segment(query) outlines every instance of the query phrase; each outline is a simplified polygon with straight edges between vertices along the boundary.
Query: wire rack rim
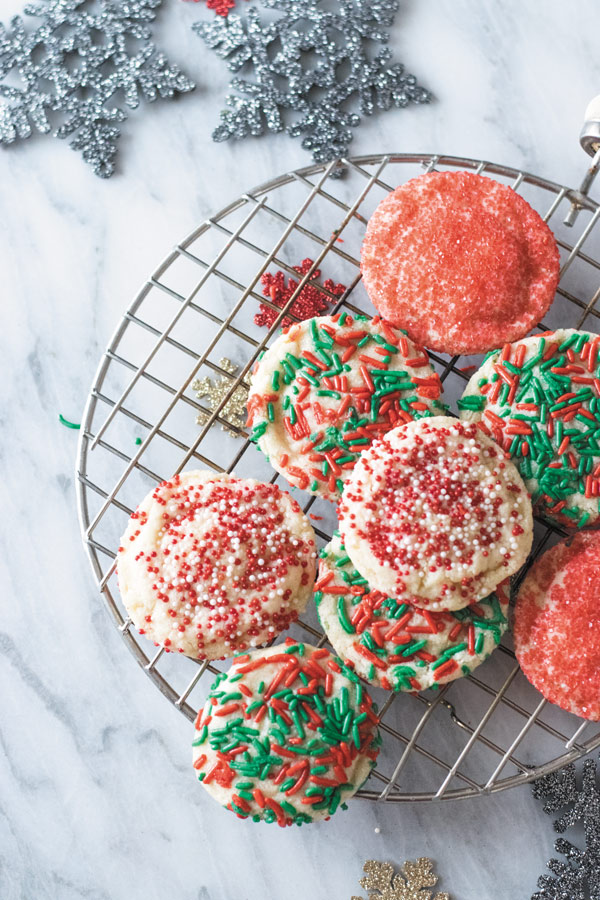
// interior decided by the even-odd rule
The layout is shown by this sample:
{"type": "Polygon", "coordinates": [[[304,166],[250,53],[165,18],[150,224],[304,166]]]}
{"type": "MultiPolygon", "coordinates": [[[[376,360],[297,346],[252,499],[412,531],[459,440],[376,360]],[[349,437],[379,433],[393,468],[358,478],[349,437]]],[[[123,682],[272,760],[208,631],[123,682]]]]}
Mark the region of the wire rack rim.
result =
{"type": "MultiPolygon", "coordinates": [[[[97,368],[83,413],[77,451],[76,475],[78,484],[77,497],[78,516],[84,545],[98,586],[114,621],[130,651],[163,695],[190,719],[196,714],[186,701],[192,686],[179,694],[156,668],[154,663],[161,653],[149,658],[130,632],[128,623],[123,617],[111,594],[108,583],[112,569],[103,574],[98,553],[103,552],[114,559],[114,553],[95,541],[88,532],[91,523],[86,492],[92,483],[88,478],[88,455],[92,438],[92,423],[106,376],[120,342],[134,315],[148,294],[167,270],[205,231],[244,206],[269,192],[298,180],[306,182],[310,176],[328,174],[340,168],[351,168],[385,188],[390,187],[361,167],[365,166],[403,164],[419,164],[433,168],[438,165],[473,170],[515,179],[517,185],[526,182],[571,200],[577,199],[580,208],[596,213],[600,207],[594,200],[577,196],[577,192],[537,175],[486,160],[429,153],[391,153],[385,154],[369,154],[339,159],[327,164],[314,164],[281,175],[246,192],[196,227],[170,251],[142,286],[116,326],[97,368]]],[[[434,792],[402,793],[388,777],[378,773],[378,777],[388,785],[383,792],[365,789],[359,793],[366,799],[381,800],[384,792],[386,802],[416,802],[459,799],[483,796],[526,783],[557,769],[600,746],[600,734],[574,746],[583,725],[566,745],[566,752],[551,761],[496,781],[496,772],[488,784],[447,789],[437,798],[434,792]]],[[[323,193],[322,188],[317,188],[316,193],[323,193]]],[[[175,295],[180,301],[187,298],[175,295]]],[[[307,182],[314,189],[315,184],[307,182]]]]}

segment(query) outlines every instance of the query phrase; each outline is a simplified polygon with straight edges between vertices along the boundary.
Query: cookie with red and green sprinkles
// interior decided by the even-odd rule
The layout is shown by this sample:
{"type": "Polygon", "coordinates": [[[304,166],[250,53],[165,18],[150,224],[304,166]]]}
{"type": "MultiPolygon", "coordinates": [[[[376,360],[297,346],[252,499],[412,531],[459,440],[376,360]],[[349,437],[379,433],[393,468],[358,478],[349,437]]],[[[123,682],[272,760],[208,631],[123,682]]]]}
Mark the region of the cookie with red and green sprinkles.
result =
{"type": "Polygon", "coordinates": [[[199,659],[218,659],[268,642],[297,619],[311,596],[315,577],[317,553],[314,530],[296,501],[275,485],[207,471],[189,471],[162,483],[148,494],[131,517],[117,554],[118,586],[131,619],[141,633],[167,649],[199,659]]]}
{"type": "Polygon", "coordinates": [[[531,548],[533,533],[532,507],[529,496],[517,469],[479,423],[465,423],[453,418],[439,416],[397,427],[369,447],[360,458],[346,486],[338,510],[340,530],[348,556],[374,589],[403,602],[430,610],[457,610],[483,599],[523,565],[531,548]]]}
{"type": "Polygon", "coordinates": [[[598,601],[600,590],[600,532],[576,533],[569,543],[563,541],[546,551],[532,566],[522,584],[515,605],[513,626],[515,653],[525,676],[550,702],[578,716],[600,722],[600,605],[598,601]]]}
{"type": "Polygon", "coordinates": [[[474,604],[460,610],[438,612],[421,609],[371,589],[367,580],[357,571],[347,554],[340,535],[337,531],[331,541],[320,553],[319,575],[315,587],[315,600],[320,621],[335,651],[359,675],[371,684],[392,691],[423,691],[468,675],[487,658],[497,646],[508,626],[508,583],[499,585],[496,591],[474,604]]]}
{"type": "Polygon", "coordinates": [[[361,787],[375,765],[381,741],[378,729],[377,708],[355,674],[327,650],[287,639],[283,644],[236,657],[229,671],[217,676],[204,707],[196,718],[193,746],[193,766],[201,783],[219,803],[240,817],[279,825],[304,824],[331,817],[361,787]]]}
{"type": "Polygon", "coordinates": [[[459,403],[462,420],[483,422],[498,443],[507,451],[518,468],[531,495],[534,506],[539,513],[568,527],[575,528],[597,525],[600,517],[600,338],[597,334],[569,329],[562,329],[522,339],[489,354],[480,369],[472,376],[459,403]]]}
{"type": "Polygon", "coordinates": [[[440,378],[430,365],[426,351],[409,339],[404,332],[379,318],[339,313],[333,316],[318,317],[293,325],[281,335],[259,361],[253,374],[248,404],[249,422],[253,429],[251,437],[276,468],[293,486],[336,502],[360,454],[375,439],[394,426],[443,412],[445,408],[439,399],[442,389],[440,378]]]}

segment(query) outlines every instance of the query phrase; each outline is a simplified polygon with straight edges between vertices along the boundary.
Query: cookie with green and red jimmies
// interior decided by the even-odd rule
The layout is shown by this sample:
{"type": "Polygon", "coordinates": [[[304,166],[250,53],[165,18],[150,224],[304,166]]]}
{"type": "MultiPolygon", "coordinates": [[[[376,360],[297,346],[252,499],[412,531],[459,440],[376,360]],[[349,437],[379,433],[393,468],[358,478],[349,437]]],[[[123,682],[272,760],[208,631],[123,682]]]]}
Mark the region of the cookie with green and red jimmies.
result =
{"type": "Polygon", "coordinates": [[[251,437],[277,470],[294,486],[333,501],[339,499],[345,483],[361,453],[375,439],[397,424],[441,413],[445,410],[439,399],[442,389],[440,378],[430,365],[427,353],[400,330],[379,318],[341,313],[332,316],[318,317],[295,324],[283,332],[255,366],[248,403],[249,423],[253,428],[251,437]]]}
{"type": "Polygon", "coordinates": [[[460,610],[434,612],[415,607],[370,589],[368,582],[356,569],[346,553],[340,534],[336,532],[328,545],[321,550],[319,573],[315,588],[315,600],[320,621],[336,653],[348,663],[352,663],[355,672],[373,685],[395,691],[423,691],[469,674],[486,659],[497,646],[508,625],[508,582],[499,585],[493,593],[474,604],[460,610]]]}
{"type": "Polygon", "coordinates": [[[241,817],[286,825],[307,823],[330,817],[361,787],[374,766],[380,744],[377,709],[360,680],[342,661],[325,650],[287,639],[285,643],[236,657],[229,671],[218,676],[196,721],[193,745],[193,765],[203,786],[221,804],[241,817]]]}
{"type": "Polygon", "coordinates": [[[484,423],[493,437],[511,457],[531,494],[534,507],[540,514],[571,528],[597,525],[600,517],[600,335],[572,329],[560,329],[523,339],[491,353],[470,380],[458,404],[462,420],[484,423]]]}

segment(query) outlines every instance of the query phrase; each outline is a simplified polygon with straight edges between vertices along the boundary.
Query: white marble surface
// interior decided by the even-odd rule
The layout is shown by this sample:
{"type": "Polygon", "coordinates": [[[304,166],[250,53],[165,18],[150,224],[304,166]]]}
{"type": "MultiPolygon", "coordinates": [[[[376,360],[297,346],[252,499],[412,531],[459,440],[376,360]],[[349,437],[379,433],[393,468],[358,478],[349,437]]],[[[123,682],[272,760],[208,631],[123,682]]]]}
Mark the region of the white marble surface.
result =
{"type": "MultiPolygon", "coordinates": [[[[0,261],[2,277],[2,505],[0,661],[0,896],[5,900],[175,898],[182,900],[273,900],[310,897],[348,900],[358,889],[362,861],[370,856],[398,862],[421,854],[432,856],[454,900],[517,900],[531,895],[553,844],[551,824],[525,787],[479,801],[393,806],[357,802],[326,826],[290,830],[250,826],[218,808],[194,782],[189,767],[189,723],[162,698],[130,658],[100,602],[80,542],[75,507],[74,469],[76,433],[57,425],[58,412],[78,422],[97,362],[119,316],[141,282],[177,239],[244,189],[309,160],[300,147],[283,136],[215,146],[209,137],[227,78],[226,70],[189,31],[190,23],[207,14],[201,5],[167,0],[156,28],[163,44],[199,83],[196,93],[133,113],[120,141],[119,175],[102,182],[62,143],[39,137],[0,152],[0,261]]],[[[396,53],[437,95],[433,105],[375,116],[357,131],[352,152],[426,150],[486,158],[528,169],[565,183],[578,184],[587,160],[576,142],[586,101],[600,90],[599,9],[594,0],[567,4],[558,0],[404,0],[393,35],[396,53]]],[[[0,0],[0,20],[19,10],[20,0],[0,0]]]]}

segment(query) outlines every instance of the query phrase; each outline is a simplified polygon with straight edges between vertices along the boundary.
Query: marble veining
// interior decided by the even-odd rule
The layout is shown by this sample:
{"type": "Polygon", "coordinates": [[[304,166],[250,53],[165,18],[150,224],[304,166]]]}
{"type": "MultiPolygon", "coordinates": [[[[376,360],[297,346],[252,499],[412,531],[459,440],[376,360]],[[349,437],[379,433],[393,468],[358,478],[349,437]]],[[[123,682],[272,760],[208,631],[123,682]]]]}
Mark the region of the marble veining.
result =
{"type": "MultiPolygon", "coordinates": [[[[78,533],[73,472],[77,434],[58,425],[58,412],[78,422],[101,351],[134,292],[176,240],[246,188],[311,160],[298,144],[281,135],[216,146],[210,139],[229,74],[188,28],[207,12],[202,5],[171,0],[158,15],[159,44],[199,83],[194,94],[141,109],[123,126],[117,175],[103,183],[64,143],[39,137],[0,151],[0,257],[2,277],[2,441],[0,453],[2,617],[0,621],[0,893],[1,900],[132,900],[278,900],[309,897],[343,900],[358,892],[363,860],[372,857],[399,863],[418,854],[434,857],[442,889],[458,900],[512,900],[529,897],[552,849],[552,824],[526,786],[477,801],[379,806],[360,801],[322,827],[283,830],[242,823],[220,808],[196,785],[189,764],[190,724],[161,697],[127,654],[97,595],[78,533]]],[[[600,88],[600,63],[597,40],[600,13],[594,0],[566,5],[558,0],[431,0],[404,0],[393,33],[394,54],[437,95],[434,104],[374,116],[357,131],[351,152],[432,151],[490,159],[576,185],[588,162],[576,141],[586,103],[600,88]]],[[[22,6],[17,0],[1,0],[0,18],[5,21],[22,6]]]]}

